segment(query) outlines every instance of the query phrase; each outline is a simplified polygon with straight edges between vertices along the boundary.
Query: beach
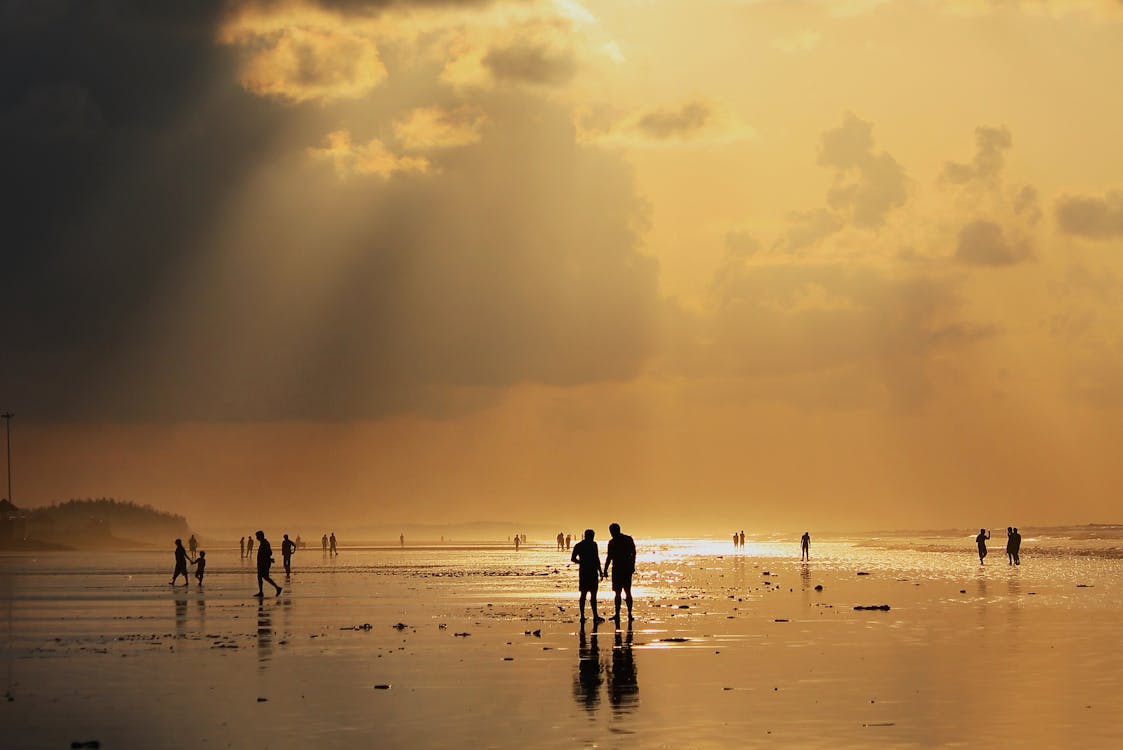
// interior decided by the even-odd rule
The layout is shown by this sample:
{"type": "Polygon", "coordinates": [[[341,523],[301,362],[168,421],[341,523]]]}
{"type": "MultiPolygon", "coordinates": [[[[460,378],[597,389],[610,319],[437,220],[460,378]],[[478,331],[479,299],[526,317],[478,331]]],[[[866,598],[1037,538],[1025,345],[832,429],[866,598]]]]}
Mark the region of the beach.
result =
{"type": "MultiPolygon", "coordinates": [[[[579,623],[576,566],[552,545],[513,549],[484,545],[343,549],[337,557],[306,549],[294,557],[291,581],[273,567],[284,594],[256,600],[254,566],[230,549],[209,549],[205,586],[169,587],[172,551],[9,553],[0,558],[0,616],[5,692],[0,713],[7,748],[61,748],[96,739],[102,747],[451,747],[801,747],[1104,747],[1118,744],[1123,710],[1123,659],[1117,646],[1123,615],[1120,560],[1108,554],[1034,554],[1028,542],[1021,566],[1009,566],[995,539],[985,566],[979,566],[971,537],[919,551],[884,543],[812,541],[811,561],[800,563],[798,544],[750,540],[743,552],[726,541],[638,539],[634,623],[579,623]]],[[[611,592],[604,581],[598,597],[601,615],[612,615],[611,592]]]]}

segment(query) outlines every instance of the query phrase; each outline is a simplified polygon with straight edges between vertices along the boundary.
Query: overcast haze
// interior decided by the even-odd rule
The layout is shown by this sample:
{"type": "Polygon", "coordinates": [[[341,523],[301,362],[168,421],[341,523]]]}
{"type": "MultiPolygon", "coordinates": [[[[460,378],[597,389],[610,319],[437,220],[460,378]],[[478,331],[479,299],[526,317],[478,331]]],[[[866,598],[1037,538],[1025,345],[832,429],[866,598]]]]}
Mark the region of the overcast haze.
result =
{"type": "Polygon", "coordinates": [[[0,0],[0,143],[4,166],[0,408],[12,411],[14,502],[31,507],[74,497],[113,496],[184,514],[199,529],[281,523],[343,528],[495,519],[576,529],[611,519],[648,534],[815,528],[958,527],[1118,521],[1123,399],[1123,3],[1112,0],[585,0],[296,0],[149,2],[142,0],[0,0]]]}

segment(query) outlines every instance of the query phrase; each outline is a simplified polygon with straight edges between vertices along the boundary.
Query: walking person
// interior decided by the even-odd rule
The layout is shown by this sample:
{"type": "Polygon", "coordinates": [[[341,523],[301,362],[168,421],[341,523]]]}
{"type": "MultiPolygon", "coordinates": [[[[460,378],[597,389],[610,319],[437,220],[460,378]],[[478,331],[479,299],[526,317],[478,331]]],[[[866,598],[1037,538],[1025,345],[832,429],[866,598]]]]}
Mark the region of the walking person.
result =
{"type": "Polygon", "coordinates": [[[984,560],[988,553],[986,545],[986,541],[990,539],[991,535],[989,531],[981,527],[979,534],[976,537],[980,565],[985,564],[984,560]]]}
{"type": "Polygon", "coordinates": [[[188,554],[184,547],[181,539],[177,538],[175,542],[174,556],[175,564],[173,576],[168,585],[174,585],[181,574],[184,577],[185,585],[189,585],[188,562],[188,554]]]}
{"type": "Polygon", "coordinates": [[[247,538],[246,555],[247,557],[251,557],[253,555],[254,545],[254,537],[252,534],[247,538]]]}
{"type": "Polygon", "coordinates": [[[604,576],[600,561],[598,544],[594,541],[595,533],[591,528],[584,531],[584,539],[574,545],[571,557],[571,561],[579,564],[579,584],[580,598],[579,602],[581,622],[586,622],[585,612],[586,598],[589,597],[594,623],[604,622],[604,618],[597,616],[596,599],[599,580],[604,576]]]}
{"type": "Polygon", "coordinates": [[[201,587],[204,579],[206,563],[205,552],[206,551],[200,550],[198,554],[198,557],[194,562],[196,566],[195,579],[196,577],[199,586],[201,587]]]}
{"type": "Polygon", "coordinates": [[[267,581],[275,587],[277,597],[282,593],[282,587],[276,584],[270,576],[270,569],[273,562],[271,545],[266,538],[263,531],[258,530],[255,535],[258,541],[257,566],[257,576],[258,588],[257,597],[263,597],[263,582],[267,581]]]}
{"type": "Polygon", "coordinates": [[[326,533],[322,536],[321,543],[323,552],[326,556],[328,549],[328,537],[326,533]]]}
{"type": "Polygon", "coordinates": [[[619,626],[622,594],[626,601],[629,622],[633,621],[633,598],[631,590],[636,558],[636,549],[633,537],[622,533],[619,523],[612,523],[609,527],[611,537],[608,543],[602,575],[608,576],[611,568],[611,580],[614,593],[615,616],[612,618],[619,626]]]}
{"type": "Polygon", "coordinates": [[[1013,561],[1015,566],[1020,566],[1020,548],[1022,540],[1022,536],[1017,528],[1013,527],[1013,561]]]}
{"type": "Polygon", "coordinates": [[[284,534],[281,547],[282,551],[283,565],[286,575],[287,576],[291,575],[291,558],[296,549],[296,544],[290,540],[288,534],[284,534]]]}
{"type": "Polygon", "coordinates": [[[338,555],[336,538],[334,532],[331,532],[329,538],[329,550],[332,555],[338,555]]]}
{"type": "Polygon", "coordinates": [[[1014,565],[1014,529],[1011,527],[1007,527],[1007,537],[1006,552],[1008,559],[1008,565],[1014,565]]]}
{"type": "Polygon", "coordinates": [[[193,533],[189,538],[188,546],[189,552],[191,556],[195,556],[198,548],[198,543],[197,539],[193,533]]]}

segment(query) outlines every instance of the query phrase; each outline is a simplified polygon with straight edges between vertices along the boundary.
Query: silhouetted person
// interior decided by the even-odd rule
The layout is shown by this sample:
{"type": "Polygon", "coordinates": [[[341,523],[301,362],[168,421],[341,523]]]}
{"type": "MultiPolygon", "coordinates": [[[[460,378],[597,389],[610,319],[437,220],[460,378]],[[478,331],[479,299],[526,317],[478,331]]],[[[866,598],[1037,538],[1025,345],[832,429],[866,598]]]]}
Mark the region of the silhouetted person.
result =
{"type": "Polygon", "coordinates": [[[1013,559],[1015,565],[1020,565],[1020,548],[1022,540],[1022,536],[1016,527],[1013,530],[1013,559]]]}
{"type": "Polygon", "coordinates": [[[197,579],[198,585],[202,585],[205,573],[206,562],[205,555],[205,551],[199,551],[197,560],[195,562],[196,567],[195,578],[197,579]]]}
{"type": "Polygon", "coordinates": [[[587,529],[584,533],[584,539],[573,546],[571,561],[579,564],[580,613],[582,622],[586,621],[585,612],[586,596],[590,599],[592,615],[595,623],[603,622],[604,618],[598,617],[596,609],[596,598],[599,581],[603,576],[603,572],[600,561],[598,544],[594,541],[596,533],[591,529],[587,529]]]}
{"type": "Polygon", "coordinates": [[[991,537],[990,533],[985,529],[981,528],[980,533],[976,536],[980,565],[985,564],[984,559],[988,553],[986,543],[991,537]]]}
{"type": "Polygon", "coordinates": [[[295,540],[296,550],[305,548],[305,544],[302,540],[300,535],[298,534],[295,540]]]}
{"type": "Polygon", "coordinates": [[[744,530],[740,530],[739,537],[740,547],[743,549],[745,545],[745,534],[744,530]]]}
{"type": "Polygon", "coordinates": [[[399,539],[400,543],[400,546],[404,548],[405,536],[404,538],[404,533],[403,531],[400,535],[399,539]]]}
{"type": "Polygon", "coordinates": [[[267,581],[275,587],[277,597],[282,593],[282,588],[273,581],[270,576],[270,570],[273,560],[271,547],[262,530],[258,530],[255,535],[258,541],[257,566],[257,571],[258,591],[256,596],[263,597],[263,581],[267,581]]]}
{"type": "Polygon", "coordinates": [[[738,532],[734,532],[732,536],[733,544],[736,550],[737,546],[738,548],[739,537],[737,533],[738,532]]]}
{"type": "Polygon", "coordinates": [[[328,537],[325,533],[322,537],[321,541],[323,553],[326,554],[328,550],[328,537]]]}
{"type": "Polygon", "coordinates": [[[562,550],[564,547],[564,534],[561,532],[559,532],[556,538],[557,548],[558,550],[562,550]]]}
{"type": "Polygon", "coordinates": [[[614,709],[621,711],[633,708],[638,701],[638,683],[637,672],[632,651],[633,635],[632,626],[628,625],[625,639],[620,629],[616,630],[612,654],[611,669],[609,680],[609,696],[614,709]]]}
{"type": "Polygon", "coordinates": [[[565,534],[565,550],[569,551],[571,548],[572,540],[572,536],[569,534],[565,534]]]}
{"type": "Polygon", "coordinates": [[[517,533],[514,537],[514,546],[516,551],[518,551],[520,546],[520,537],[517,533]]]}
{"type": "Polygon", "coordinates": [[[1013,549],[1014,547],[1014,531],[1012,527],[1007,527],[1007,535],[1006,552],[1008,559],[1008,565],[1013,565],[1014,557],[1013,549]]]}
{"type": "Polygon", "coordinates": [[[282,551],[283,565],[286,575],[291,575],[291,558],[296,549],[296,545],[289,538],[288,534],[283,534],[282,551]]]}
{"type": "Polygon", "coordinates": [[[198,547],[198,542],[194,534],[189,537],[188,548],[191,556],[194,556],[196,554],[198,547]]]}
{"type": "Polygon", "coordinates": [[[805,531],[801,538],[801,560],[809,560],[809,548],[811,539],[808,531],[805,531]]]}
{"type": "Polygon", "coordinates": [[[247,538],[246,555],[248,557],[252,556],[254,548],[254,538],[252,534],[247,538]]]}
{"type": "Polygon", "coordinates": [[[189,585],[188,562],[188,554],[184,547],[181,539],[177,538],[175,541],[175,546],[174,553],[175,565],[173,573],[173,577],[168,585],[174,585],[180,574],[184,576],[185,585],[189,585]]]}
{"type": "Polygon", "coordinates": [[[631,590],[636,558],[636,549],[633,537],[622,533],[618,523],[612,523],[609,528],[611,537],[607,545],[607,550],[602,575],[607,576],[611,573],[612,588],[615,593],[615,614],[612,619],[619,625],[622,594],[626,600],[629,622],[633,620],[633,599],[631,590]]]}
{"type": "Polygon", "coordinates": [[[338,554],[337,545],[337,541],[333,531],[329,536],[329,550],[331,554],[336,555],[338,554]]]}
{"type": "Polygon", "coordinates": [[[246,552],[245,545],[246,539],[243,535],[240,540],[239,547],[240,545],[240,557],[243,558],[246,556],[246,552]]]}

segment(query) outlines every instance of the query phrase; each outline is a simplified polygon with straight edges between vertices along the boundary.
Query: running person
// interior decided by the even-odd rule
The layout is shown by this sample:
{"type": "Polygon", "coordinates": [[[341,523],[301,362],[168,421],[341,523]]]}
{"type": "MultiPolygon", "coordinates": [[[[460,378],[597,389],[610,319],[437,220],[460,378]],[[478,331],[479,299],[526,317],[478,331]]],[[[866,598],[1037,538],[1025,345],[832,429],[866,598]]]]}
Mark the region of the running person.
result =
{"type": "Polygon", "coordinates": [[[981,528],[979,533],[976,537],[976,541],[978,549],[979,559],[980,565],[984,564],[984,558],[987,556],[988,552],[985,542],[991,538],[990,532],[985,529],[981,528]]]}
{"type": "Polygon", "coordinates": [[[626,600],[628,612],[628,620],[633,622],[633,599],[631,590],[632,580],[635,568],[636,550],[634,539],[630,536],[622,533],[618,523],[612,523],[609,528],[611,538],[608,543],[602,576],[608,577],[611,566],[612,587],[615,594],[615,614],[612,619],[619,625],[622,594],[626,600]]]}

